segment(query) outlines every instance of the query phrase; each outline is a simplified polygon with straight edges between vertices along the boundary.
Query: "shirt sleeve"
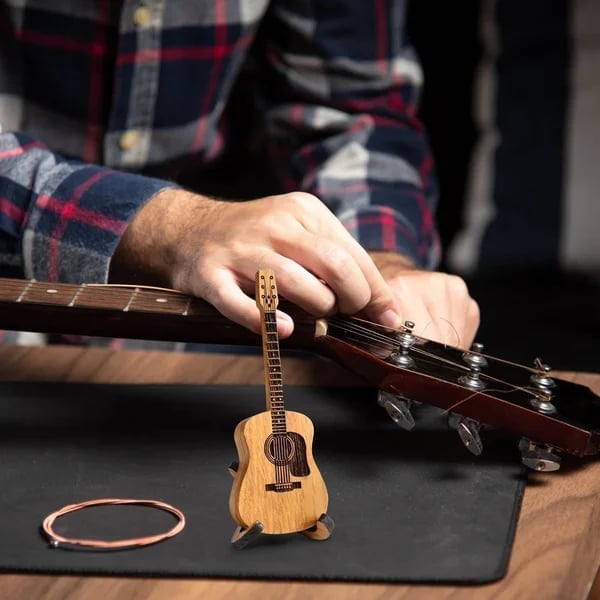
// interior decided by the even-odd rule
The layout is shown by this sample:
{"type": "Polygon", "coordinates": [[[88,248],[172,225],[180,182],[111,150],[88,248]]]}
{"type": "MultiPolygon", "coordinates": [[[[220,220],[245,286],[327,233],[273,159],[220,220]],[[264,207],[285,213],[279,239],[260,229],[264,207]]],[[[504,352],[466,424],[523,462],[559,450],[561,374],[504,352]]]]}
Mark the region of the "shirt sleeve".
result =
{"type": "Polygon", "coordinates": [[[263,35],[262,59],[266,64],[267,75],[262,86],[266,93],[266,115],[273,159],[286,189],[302,189],[321,198],[365,248],[396,251],[410,258],[420,267],[434,268],[440,259],[439,239],[434,220],[436,193],[432,159],[423,128],[416,115],[422,77],[416,56],[404,37],[405,2],[398,0],[303,2],[279,0],[272,7],[263,35]]]}
{"type": "Polygon", "coordinates": [[[44,147],[41,142],[19,133],[0,132],[0,275],[30,278],[45,281],[56,281],[73,283],[90,282],[105,283],[108,279],[110,260],[126,227],[137,211],[158,191],[174,185],[169,182],[66,159],[44,147]]]}

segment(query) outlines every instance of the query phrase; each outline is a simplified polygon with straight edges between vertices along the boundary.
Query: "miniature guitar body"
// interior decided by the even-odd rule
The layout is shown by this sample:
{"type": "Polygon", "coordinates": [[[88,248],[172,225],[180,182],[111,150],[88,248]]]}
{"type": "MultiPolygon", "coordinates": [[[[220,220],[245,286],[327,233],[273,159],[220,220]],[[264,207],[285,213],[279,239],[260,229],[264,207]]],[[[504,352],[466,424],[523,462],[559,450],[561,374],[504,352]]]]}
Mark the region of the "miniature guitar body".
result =
{"type": "Polygon", "coordinates": [[[237,425],[234,436],[239,458],[239,465],[230,497],[230,510],[235,521],[245,529],[258,521],[263,524],[263,533],[278,534],[298,532],[310,529],[327,510],[328,496],[325,483],[312,456],[313,425],[309,418],[298,412],[284,411],[288,432],[281,434],[272,434],[272,417],[270,412],[264,412],[248,418],[237,425]]]}
{"type": "Polygon", "coordinates": [[[230,512],[238,527],[231,541],[238,547],[243,547],[259,533],[282,534],[300,532],[314,539],[327,539],[333,528],[333,522],[327,515],[328,496],[325,483],[312,455],[314,429],[311,420],[301,413],[285,410],[276,317],[277,293],[273,270],[258,270],[256,278],[256,299],[261,315],[267,410],[242,421],[236,427],[234,437],[240,464],[232,473],[234,477],[229,503],[230,512]]]}

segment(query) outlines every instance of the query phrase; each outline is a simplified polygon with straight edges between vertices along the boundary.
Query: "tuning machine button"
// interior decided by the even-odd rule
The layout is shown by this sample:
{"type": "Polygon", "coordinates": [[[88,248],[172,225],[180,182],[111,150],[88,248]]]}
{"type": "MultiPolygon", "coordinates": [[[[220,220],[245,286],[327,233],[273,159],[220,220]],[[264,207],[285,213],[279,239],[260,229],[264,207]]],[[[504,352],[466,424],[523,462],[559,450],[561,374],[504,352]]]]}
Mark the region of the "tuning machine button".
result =
{"type": "Polygon", "coordinates": [[[519,443],[519,448],[521,452],[522,463],[530,469],[541,472],[548,472],[555,471],[560,469],[561,458],[554,450],[551,446],[536,443],[526,438],[522,438],[519,443]]]}
{"type": "Polygon", "coordinates": [[[483,450],[483,444],[479,432],[481,427],[480,423],[472,419],[454,413],[450,413],[448,419],[448,424],[450,428],[456,430],[462,443],[472,454],[479,456],[483,450]]]}
{"type": "Polygon", "coordinates": [[[410,410],[411,404],[412,404],[410,400],[383,390],[379,390],[378,398],[378,402],[386,411],[388,415],[397,425],[406,430],[410,430],[414,428],[415,422],[410,410]]]}
{"type": "Polygon", "coordinates": [[[474,343],[472,346],[470,351],[463,353],[462,358],[469,368],[469,372],[459,378],[459,383],[473,390],[480,390],[485,388],[485,384],[480,378],[481,369],[487,366],[487,359],[481,354],[484,347],[482,343],[474,343]]]}
{"type": "Polygon", "coordinates": [[[556,382],[549,376],[551,369],[549,365],[543,363],[540,358],[535,358],[534,365],[538,372],[531,375],[530,380],[535,390],[536,396],[531,400],[531,404],[540,412],[544,414],[552,414],[556,412],[556,408],[552,402],[552,396],[553,390],[556,386],[556,382]]]}
{"type": "Polygon", "coordinates": [[[403,367],[408,368],[414,365],[414,360],[409,355],[409,350],[416,340],[413,330],[415,325],[414,322],[409,321],[405,321],[402,329],[397,334],[397,339],[399,343],[399,348],[390,355],[388,360],[397,365],[403,367]]]}

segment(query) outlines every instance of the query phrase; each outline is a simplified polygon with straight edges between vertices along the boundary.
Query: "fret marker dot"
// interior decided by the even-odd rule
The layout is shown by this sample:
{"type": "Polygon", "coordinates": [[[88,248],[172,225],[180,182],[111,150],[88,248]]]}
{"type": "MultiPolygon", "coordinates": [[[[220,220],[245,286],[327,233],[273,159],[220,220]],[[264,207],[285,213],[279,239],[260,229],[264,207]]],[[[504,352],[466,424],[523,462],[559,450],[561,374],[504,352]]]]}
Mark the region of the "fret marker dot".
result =
{"type": "Polygon", "coordinates": [[[169,301],[165,298],[156,298],[156,302],[161,303],[166,303],[169,301]]]}
{"type": "Polygon", "coordinates": [[[54,289],[47,289],[46,292],[52,294],[58,293],[58,290],[54,289]]]}

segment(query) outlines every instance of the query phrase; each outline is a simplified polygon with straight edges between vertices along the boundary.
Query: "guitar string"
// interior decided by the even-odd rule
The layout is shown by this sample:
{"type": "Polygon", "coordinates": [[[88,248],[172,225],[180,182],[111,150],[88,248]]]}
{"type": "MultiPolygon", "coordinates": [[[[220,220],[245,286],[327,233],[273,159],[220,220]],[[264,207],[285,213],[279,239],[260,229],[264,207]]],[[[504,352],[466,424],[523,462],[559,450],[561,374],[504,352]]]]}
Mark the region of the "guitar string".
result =
{"type": "MultiPolygon", "coordinates": [[[[73,292],[73,297],[86,290],[100,291],[102,296],[120,300],[124,300],[122,292],[131,290],[131,294],[126,294],[128,302],[137,295],[137,302],[144,301],[151,304],[152,299],[156,301],[155,291],[174,299],[186,301],[186,308],[189,304],[190,297],[178,291],[154,286],[111,284],[88,284],[80,285],[72,284],[73,292]]],[[[392,335],[373,331],[366,326],[359,324],[374,325],[368,321],[354,317],[347,318],[334,317],[328,320],[333,325],[344,331],[350,332],[360,336],[365,340],[386,344],[390,350],[399,350],[400,344],[392,335]]],[[[453,368],[467,371],[468,367],[449,359],[415,346],[411,346],[411,351],[424,357],[428,357],[437,363],[442,362],[453,368]]],[[[482,353],[477,354],[494,361],[503,363],[519,369],[534,372],[532,368],[482,353]]],[[[506,385],[530,395],[537,396],[533,390],[505,382],[488,374],[483,375],[488,379],[506,385]]],[[[52,289],[51,284],[43,282],[34,282],[31,286],[32,291],[37,288],[52,289]]],[[[412,334],[418,340],[424,342],[429,340],[412,334]]],[[[285,449],[281,449],[281,453],[285,453],[285,449]]],[[[310,324],[312,320],[305,320],[310,324]]]]}
{"type": "MultiPolygon", "coordinates": [[[[464,398],[458,401],[454,404],[443,410],[448,413],[455,411],[457,407],[467,402],[479,394],[480,394],[485,390],[473,390],[471,394],[464,398]]],[[[507,390],[490,388],[486,388],[485,391],[487,393],[500,393],[507,394],[516,392],[522,390],[516,386],[513,386],[513,389],[507,390]]]]}
{"type": "MultiPolygon", "coordinates": [[[[443,409],[444,414],[448,414],[454,411],[458,407],[466,402],[467,402],[478,395],[482,394],[483,390],[472,390],[471,394],[462,399],[450,406],[443,409]]],[[[520,391],[518,388],[514,387],[513,389],[507,390],[502,389],[486,388],[485,392],[487,393],[491,392],[508,394],[520,391]]],[[[399,390],[393,386],[390,386],[390,388],[401,394],[401,390],[399,390]]]]}
{"type": "Polygon", "coordinates": [[[53,547],[60,547],[60,545],[86,547],[104,549],[119,549],[151,545],[174,536],[184,529],[186,522],[183,512],[171,505],[159,500],[154,500],[123,498],[102,498],[77,503],[65,506],[44,518],[42,528],[53,547]],[[145,506],[158,509],[169,513],[176,517],[177,521],[176,525],[166,532],[143,537],[114,540],[104,540],[66,537],[55,532],[53,526],[56,519],[70,513],[94,506],[102,506],[105,505],[134,505],[145,506]]]}
{"type": "MultiPolygon", "coordinates": [[[[101,291],[101,295],[114,299],[123,300],[125,305],[137,291],[139,295],[136,301],[144,300],[149,301],[153,299],[156,303],[156,296],[149,293],[157,291],[168,295],[173,299],[189,301],[190,296],[172,289],[152,286],[121,284],[84,284],[77,286],[77,284],[59,284],[72,287],[74,295],[79,290],[101,291]],[[133,291],[124,299],[122,291],[133,291]]],[[[394,345],[394,341],[390,341],[389,335],[371,332],[367,327],[358,324],[365,323],[369,325],[376,325],[365,320],[354,317],[347,318],[341,317],[333,317],[328,321],[341,327],[340,323],[347,323],[347,327],[360,327],[367,339],[370,335],[374,341],[380,341],[394,345]]],[[[479,353],[486,358],[533,372],[532,368],[502,359],[479,353]]],[[[43,282],[34,282],[32,289],[40,286],[47,290],[50,284],[43,282]]],[[[302,319],[309,325],[313,323],[314,318],[302,319]]],[[[428,341],[427,339],[415,335],[416,338],[422,341],[428,341]]]]}
{"type": "MultiPolygon", "coordinates": [[[[389,339],[388,335],[392,335],[398,331],[389,328],[390,334],[376,333],[371,332],[368,327],[374,325],[378,327],[385,327],[357,317],[333,317],[326,320],[330,323],[333,323],[337,320],[342,323],[349,323],[352,321],[356,326],[360,327],[371,335],[376,336],[383,336],[383,339],[387,340],[389,339]],[[361,326],[357,323],[364,323],[368,326],[361,326]]],[[[495,362],[504,364],[521,370],[525,370],[531,373],[536,373],[538,369],[508,360],[496,357],[482,352],[476,353],[495,362]]],[[[430,342],[432,341],[414,334],[412,334],[417,339],[423,342],[430,342]]],[[[455,348],[452,346],[447,346],[450,348],[455,348]]]]}
{"type": "MultiPolygon", "coordinates": [[[[382,341],[388,344],[393,349],[400,348],[399,342],[393,342],[384,334],[373,335],[368,328],[358,325],[355,322],[352,326],[346,325],[340,325],[337,321],[334,325],[343,330],[351,332],[361,337],[361,335],[369,341],[382,341]]],[[[469,370],[467,366],[439,356],[421,348],[410,346],[412,351],[424,357],[434,360],[436,364],[442,362],[455,369],[459,369],[463,372],[469,370]]],[[[485,373],[484,376],[491,381],[508,386],[513,389],[510,391],[518,390],[532,396],[537,397],[534,391],[525,387],[509,383],[501,379],[485,373]]],[[[335,318],[330,321],[335,321],[335,318]]]]}
{"type": "MultiPolygon", "coordinates": [[[[357,325],[343,325],[336,322],[335,326],[345,331],[350,332],[362,337],[368,341],[381,342],[388,345],[390,350],[400,350],[400,343],[391,337],[384,334],[373,335],[367,328],[357,325]]],[[[416,346],[410,346],[411,350],[424,356],[436,359],[436,361],[445,363],[451,366],[467,372],[468,367],[444,357],[441,357],[436,354],[416,346]]],[[[422,338],[415,337],[420,340],[427,341],[422,338]]]]}
{"type": "MultiPolygon", "coordinates": [[[[78,293],[87,290],[100,291],[102,296],[113,299],[124,300],[122,291],[132,291],[126,295],[128,302],[136,296],[137,303],[153,304],[151,300],[157,301],[155,292],[159,292],[163,295],[167,295],[171,299],[185,301],[185,307],[188,308],[190,303],[190,297],[178,291],[158,287],[133,285],[127,286],[116,284],[88,284],[86,285],[73,286],[74,290],[71,297],[76,297],[78,293]]],[[[354,317],[348,319],[332,317],[328,322],[344,331],[350,332],[361,337],[366,340],[385,344],[391,350],[399,350],[400,344],[392,335],[373,331],[361,323],[372,326],[370,322],[354,317]]],[[[439,364],[443,362],[452,368],[467,371],[468,367],[449,359],[415,346],[411,346],[411,351],[423,357],[427,357],[439,364]]],[[[483,375],[488,379],[508,386],[537,398],[535,391],[524,387],[510,384],[487,373],[483,375]]],[[[522,370],[533,372],[531,368],[481,353],[478,354],[494,361],[503,363],[522,370]]],[[[48,285],[41,282],[35,282],[31,289],[42,287],[48,290],[48,285]]],[[[284,448],[279,446],[280,460],[286,453],[284,448]]],[[[414,335],[416,339],[424,342],[427,339],[414,335]]],[[[471,396],[460,401],[456,406],[468,400],[471,396]]],[[[312,325],[312,320],[305,320],[312,325]]]]}
{"type": "MultiPolygon", "coordinates": [[[[59,284],[68,285],[73,288],[73,296],[79,290],[83,291],[90,288],[94,291],[101,291],[101,295],[114,300],[125,300],[125,306],[137,290],[139,295],[137,301],[143,300],[150,304],[153,298],[156,303],[156,296],[149,293],[158,291],[169,296],[170,298],[189,302],[190,296],[172,289],[151,286],[114,284],[87,284],[83,285],[69,284],[59,284]],[[123,298],[122,292],[132,289],[132,293],[128,295],[127,299],[123,298]]],[[[365,323],[369,325],[376,325],[365,320],[354,317],[347,318],[341,317],[333,317],[327,321],[343,330],[360,333],[365,339],[388,344],[392,350],[399,344],[387,334],[377,333],[358,323],[365,323]]],[[[464,370],[468,370],[466,366],[435,354],[418,347],[412,345],[411,350],[422,355],[427,355],[437,360],[464,370]]],[[[537,371],[533,368],[483,353],[478,354],[493,361],[533,373],[537,371]]],[[[32,289],[43,287],[47,289],[50,284],[43,282],[34,282],[32,289]]],[[[309,325],[315,322],[312,318],[300,319],[309,325]]],[[[431,341],[415,335],[418,340],[425,342],[431,341]]]]}
{"type": "MultiPolygon", "coordinates": [[[[392,350],[400,347],[399,342],[392,337],[390,337],[394,334],[374,333],[366,327],[359,325],[355,322],[351,325],[349,320],[356,321],[355,318],[350,318],[348,321],[334,317],[328,321],[343,330],[354,332],[371,341],[379,341],[388,344],[392,350]]],[[[422,354],[426,354],[440,361],[442,361],[464,370],[468,370],[467,366],[453,361],[421,348],[417,346],[411,346],[410,349],[422,354]]],[[[497,358],[493,356],[478,352],[477,354],[494,362],[499,362],[532,373],[538,372],[535,369],[516,363],[497,358]]],[[[422,342],[428,342],[432,343],[432,341],[415,335],[414,337],[422,342]]],[[[458,352],[462,350],[450,347],[458,352]]],[[[359,319],[358,321],[368,323],[370,323],[359,319]]]]}

